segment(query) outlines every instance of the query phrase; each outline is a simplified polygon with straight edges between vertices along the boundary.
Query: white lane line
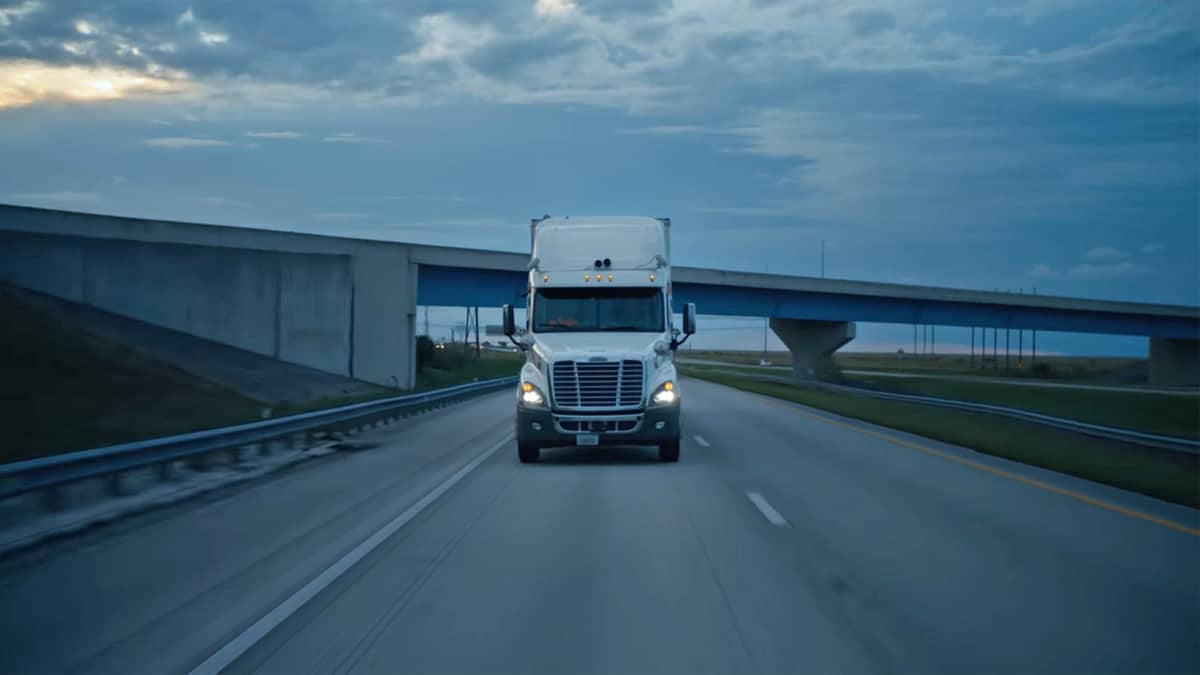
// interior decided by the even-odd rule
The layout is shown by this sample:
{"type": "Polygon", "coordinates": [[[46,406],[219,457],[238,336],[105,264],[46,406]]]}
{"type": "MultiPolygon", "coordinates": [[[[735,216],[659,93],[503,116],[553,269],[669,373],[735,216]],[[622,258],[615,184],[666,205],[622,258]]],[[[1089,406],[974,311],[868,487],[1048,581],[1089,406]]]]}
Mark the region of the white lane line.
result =
{"type": "Polygon", "coordinates": [[[781,514],[777,511],[757,492],[750,492],[746,494],[749,499],[772,525],[779,526],[787,526],[788,524],[781,514]]]}
{"type": "Polygon", "coordinates": [[[702,436],[698,435],[694,435],[695,441],[701,446],[706,448],[711,446],[702,436]]]}
{"type": "Polygon", "coordinates": [[[395,518],[389,522],[296,592],[192,670],[188,675],[215,675],[221,672],[356,564],[398,531],[499,449],[509,443],[513,437],[509,435],[472,460],[395,518]]]}

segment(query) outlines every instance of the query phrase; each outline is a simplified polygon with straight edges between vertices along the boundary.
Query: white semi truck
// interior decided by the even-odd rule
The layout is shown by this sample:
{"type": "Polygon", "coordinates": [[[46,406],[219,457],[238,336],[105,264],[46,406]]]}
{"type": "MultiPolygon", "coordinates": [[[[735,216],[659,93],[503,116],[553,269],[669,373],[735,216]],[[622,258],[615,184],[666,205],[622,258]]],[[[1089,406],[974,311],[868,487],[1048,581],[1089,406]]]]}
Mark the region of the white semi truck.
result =
{"type": "Polygon", "coordinates": [[[661,461],[677,462],[680,451],[680,391],[674,361],[675,349],[695,332],[695,307],[690,302],[682,307],[682,327],[672,326],[670,247],[670,219],[617,217],[555,218],[547,217],[531,220],[532,255],[528,268],[526,329],[518,340],[512,305],[503,306],[504,333],[527,353],[517,392],[516,435],[520,462],[537,462],[542,448],[568,446],[655,445],[661,461]]]}

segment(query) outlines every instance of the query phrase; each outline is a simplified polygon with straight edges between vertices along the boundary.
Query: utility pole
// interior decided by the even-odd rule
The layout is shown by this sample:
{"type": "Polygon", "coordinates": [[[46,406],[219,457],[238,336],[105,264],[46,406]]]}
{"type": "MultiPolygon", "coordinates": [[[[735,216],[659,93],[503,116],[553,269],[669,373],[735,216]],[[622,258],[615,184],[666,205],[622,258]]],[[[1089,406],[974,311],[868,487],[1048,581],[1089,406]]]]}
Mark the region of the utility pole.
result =
{"type": "Polygon", "coordinates": [[[918,355],[917,345],[917,324],[913,324],[913,350],[912,350],[914,358],[918,355]]]}
{"type": "Polygon", "coordinates": [[[970,368],[973,369],[975,365],[975,327],[973,326],[970,328],[971,332],[970,355],[970,368]]]}
{"type": "Polygon", "coordinates": [[[1005,364],[1006,370],[1010,368],[1010,330],[1006,325],[1006,355],[1005,364]]]}
{"type": "Polygon", "coordinates": [[[479,322],[478,305],[474,309],[475,340],[476,355],[477,359],[480,355],[480,343],[479,322]]]}
{"type": "Polygon", "coordinates": [[[935,325],[930,325],[930,342],[931,356],[935,357],[936,355],[935,325]]]}
{"type": "Polygon", "coordinates": [[[821,240],[820,272],[820,275],[822,279],[825,277],[825,240],[821,240]]]}
{"type": "Polygon", "coordinates": [[[427,337],[431,337],[429,326],[429,307],[426,305],[424,308],[424,332],[427,337]]]}

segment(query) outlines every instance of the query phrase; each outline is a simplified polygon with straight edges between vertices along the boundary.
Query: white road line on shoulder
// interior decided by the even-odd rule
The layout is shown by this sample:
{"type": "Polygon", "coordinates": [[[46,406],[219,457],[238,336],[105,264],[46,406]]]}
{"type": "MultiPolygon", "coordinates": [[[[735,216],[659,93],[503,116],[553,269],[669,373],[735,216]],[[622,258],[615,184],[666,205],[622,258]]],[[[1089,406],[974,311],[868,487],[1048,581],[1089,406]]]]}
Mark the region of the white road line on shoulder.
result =
{"type": "Polygon", "coordinates": [[[772,525],[783,527],[788,525],[788,523],[779,512],[774,509],[758,492],[750,492],[746,494],[749,499],[772,525]]]}
{"type": "Polygon", "coordinates": [[[694,435],[695,441],[701,446],[706,448],[711,446],[702,436],[698,435],[694,435]]]}
{"type": "Polygon", "coordinates": [[[395,518],[389,522],[292,595],[190,671],[189,675],[215,675],[221,672],[311,600],[413,519],[498,450],[508,444],[513,438],[509,435],[476,457],[395,518]]]}

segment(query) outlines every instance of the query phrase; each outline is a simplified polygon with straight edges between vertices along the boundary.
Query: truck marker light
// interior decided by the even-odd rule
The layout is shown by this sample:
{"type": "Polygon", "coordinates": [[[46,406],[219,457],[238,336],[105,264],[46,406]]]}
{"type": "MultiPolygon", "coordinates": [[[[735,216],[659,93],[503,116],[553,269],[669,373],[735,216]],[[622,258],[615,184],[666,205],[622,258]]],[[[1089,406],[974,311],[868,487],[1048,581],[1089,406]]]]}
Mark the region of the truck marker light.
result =
{"type": "Polygon", "coordinates": [[[649,279],[652,283],[655,279],[655,275],[652,273],[650,273],[649,275],[649,279]]]}
{"type": "Polygon", "coordinates": [[[673,382],[669,381],[667,381],[663,386],[665,390],[670,391],[672,391],[674,387],[673,382]]]}
{"type": "Polygon", "coordinates": [[[528,392],[532,391],[533,387],[531,383],[525,382],[526,383],[522,383],[522,388],[524,392],[528,392]]]}
{"type": "Polygon", "coordinates": [[[543,274],[543,282],[548,282],[549,278],[548,274],[543,274]]]}
{"type": "Polygon", "coordinates": [[[608,277],[608,281],[611,282],[614,280],[614,276],[611,274],[609,274],[608,277]]]}
{"type": "Polygon", "coordinates": [[[584,276],[584,280],[585,282],[589,282],[590,280],[590,275],[586,274],[584,276]]]}

